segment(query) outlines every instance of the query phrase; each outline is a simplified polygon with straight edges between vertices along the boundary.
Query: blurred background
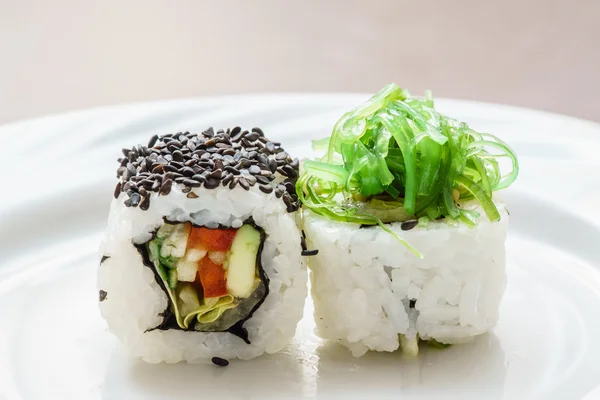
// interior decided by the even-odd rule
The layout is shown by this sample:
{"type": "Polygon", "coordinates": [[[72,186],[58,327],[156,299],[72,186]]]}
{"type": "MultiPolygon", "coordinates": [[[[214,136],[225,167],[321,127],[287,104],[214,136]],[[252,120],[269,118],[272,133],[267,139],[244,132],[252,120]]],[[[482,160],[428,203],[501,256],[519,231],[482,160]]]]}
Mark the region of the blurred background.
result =
{"type": "Polygon", "coordinates": [[[0,0],[0,124],[19,119],[74,109],[118,103],[210,95],[261,92],[375,92],[387,82],[394,81],[417,95],[430,88],[438,96],[496,102],[542,109],[600,121],[600,0],[506,0],[499,3],[475,0],[436,1],[382,0],[363,1],[319,0],[290,1],[118,0],[90,1],[66,0],[0,0]]]}

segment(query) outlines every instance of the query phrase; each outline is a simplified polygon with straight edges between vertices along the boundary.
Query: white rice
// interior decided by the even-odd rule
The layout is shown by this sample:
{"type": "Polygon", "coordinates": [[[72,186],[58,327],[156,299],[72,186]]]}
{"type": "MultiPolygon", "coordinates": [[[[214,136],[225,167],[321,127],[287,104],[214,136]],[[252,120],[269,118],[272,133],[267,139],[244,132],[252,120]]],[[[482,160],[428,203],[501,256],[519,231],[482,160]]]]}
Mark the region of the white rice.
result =
{"type": "Polygon", "coordinates": [[[499,306],[505,287],[505,242],[508,220],[508,215],[502,203],[496,202],[502,217],[500,222],[491,223],[482,210],[472,204],[466,206],[481,212],[479,224],[472,229],[462,224],[450,225],[443,221],[432,221],[427,228],[419,227],[403,232],[399,223],[389,224],[390,228],[418,250],[425,257],[420,260],[403,245],[379,227],[360,228],[358,225],[333,221],[310,212],[305,212],[304,227],[309,248],[319,249],[319,254],[309,259],[317,332],[323,338],[337,341],[350,349],[355,356],[361,356],[368,350],[393,351],[399,348],[399,333],[413,339],[417,333],[424,339],[432,338],[445,343],[458,343],[488,331],[497,323],[499,306]],[[409,309],[409,299],[416,300],[415,309],[409,309]]]}
{"type": "Polygon", "coordinates": [[[107,292],[106,299],[100,303],[100,309],[111,331],[121,340],[132,355],[140,357],[149,362],[202,362],[213,357],[250,359],[265,353],[274,353],[286,346],[295,334],[296,326],[301,317],[307,290],[307,273],[301,256],[300,233],[295,224],[295,215],[287,213],[285,204],[273,194],[264,194],[256,186],[247,191],[239,187],[232,190],[222,187],[211,190],[201,189],[192,190],[200,197],[193,199],[187,198],[179,187],[174,186],[168,197],[153,194],[149,209],[144,211],[137,207],[126,207],[123,203],[126,195],[121,193],[120,197],[112,202],[105,239],[101,249],[102,255],[111,256],[98,269],[98,288],[107,292]],[[163,224],[163,216],[172,221],[190,221],[195,224],[209,227],[219,225],[238,227],[250,216],[267,234],[261,257],[262,266],[269,279],[269,293],[264,302],[245,323],[251,344],[247,344],[238,337],[226,332],[188,332],[174,329],[145,332],[163,322],[160,315],[168,306],[168,297],[157,283],[154,274],[143,262],[132,242],[143,243],[151,239],[151,233],[163,224]]]}

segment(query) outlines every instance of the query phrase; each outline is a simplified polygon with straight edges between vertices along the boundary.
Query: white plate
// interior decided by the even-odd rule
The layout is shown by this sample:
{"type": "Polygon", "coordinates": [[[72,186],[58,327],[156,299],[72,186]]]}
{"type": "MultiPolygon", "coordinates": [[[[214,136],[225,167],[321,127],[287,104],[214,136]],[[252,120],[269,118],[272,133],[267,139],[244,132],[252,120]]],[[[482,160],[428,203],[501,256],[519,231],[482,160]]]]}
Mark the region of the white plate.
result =
{"type": "Polygon", "coordinates": [[[282,141],[291,153],[300,156],[309,150],[308,139],[326,136],[339,114],[363,100],[364,95],[269,95],[174,101],[105,108],[43,118],[1,127],[3,170],[0,209],[0,399],[145,399],[173,398],[254,399],[311,397],[420,399],[433,397],[491,399],[561,399],[600,398],[600,214],[596,211],[600,196],[600,126],[572,118],[503,106],[457,101],[438,101],[439,108],[481,130],[492,131],[510,143],[520,156],[521,172],[518,182],[504,194],[512,215],[508,247],[508,285],[497,329],[469,344],[457,345],[445,350],[426,350],[416,359],[406,359],[396,353],[372,353],[355,360],[346,349],[323,342],[314,335],[310,301],[293,343],[284,352],[247,362],[235,361],[227,368],[198,365],[150,365],[128,358],[99,315],[94,279],[98,260],[97,249],[115,182],[116,161],[120,148],[146,141],[154,133],[237,125],[263,127],[268,136],[282,141]]]}

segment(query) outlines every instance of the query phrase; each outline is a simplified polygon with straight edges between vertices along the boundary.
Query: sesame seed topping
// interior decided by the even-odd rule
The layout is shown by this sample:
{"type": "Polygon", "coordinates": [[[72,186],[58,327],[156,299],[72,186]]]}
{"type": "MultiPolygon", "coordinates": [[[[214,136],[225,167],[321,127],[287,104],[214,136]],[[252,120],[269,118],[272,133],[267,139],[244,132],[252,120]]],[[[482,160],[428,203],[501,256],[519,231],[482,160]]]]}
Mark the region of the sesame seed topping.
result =
{"type": "Polygon", "coordinates": [[[213,189],[222,186],[232,189],[239,184],[245,191],[258,184],[258,190],[266,194],[274,192],[277,198],[282,198],[289,213],[295,211],[300,207],[294,187],[299,173],[299,163],[297,159],[293,159],[280,147],[280,143],[269,141],[260,128],[254,128],[250,131],[237,127],[225,130],[209,128],[201,133],[180,132],[151,137],[146,146],[140,145],[122,149],[123,157],[118,158],[119,166],[117,170],[118,183],[115,188],[114,197],[118,198],[121,193],[126,193],[124,204],[129,207],[139,207],[143,210],[149,209],[151,199],[159,195],[167,196],[175,185],[192,199],[201,196],[201,190],[198,194],[191,192],[191,188],[213,189]],[[278,174],[282,183],[276,187],[273,182],[278,174]]]}

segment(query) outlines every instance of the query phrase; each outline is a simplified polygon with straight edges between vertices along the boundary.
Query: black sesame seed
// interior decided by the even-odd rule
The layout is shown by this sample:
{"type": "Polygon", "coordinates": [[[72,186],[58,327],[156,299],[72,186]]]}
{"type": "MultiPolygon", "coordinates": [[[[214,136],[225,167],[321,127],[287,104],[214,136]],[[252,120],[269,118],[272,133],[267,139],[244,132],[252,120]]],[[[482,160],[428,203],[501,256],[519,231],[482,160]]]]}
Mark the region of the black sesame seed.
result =
{"type": "Polygon", "coordinates": [[[121,182],[118,182],[115,188],[114,193],[114,197],[116,200],[119,196],[121,192],[122,186],[121,182]]]}
{"type": "Polygon", "coordinates": [[[283,168],[279,168],[278,167],[277,172],[280,174],[287,177],[287,173],[283,168]]]}
{"type": "Polygon", "coordinates": [[[130,163],[127,166],[127,170],[130,175],[131,176],[135,176],[137,173],[137,171],[134,165],[130,163]]]}
{"type": "Polygon", "coordinates": [[[194,174],[195,176],[195,171],[191,168],[189,167],[185,167],[179,170],[179,172],[183,174],[185,176],[192,177],[194,174]]]}
{"type": "Polygon", "coordinates": [[[187,186],[183,188],[182,191],[184,193],[189,193],[192,189],[192,187],[188,186],[187,186]]]}
{"type": "Polygon", "coordinates": [[[284,165],[282,168],[286,173],[287,176],[291,178],[296,178],[297,176],[297,172],[295,169],[288,165],[284,165]]]}
{"type": "Polygon", "coordinates": [[[234,179],[230,182],[229,187],[230,190],[234,189],[237,184],[239,180],[239,178],[238,177],[234,177],[234,179]]]}
{"type": "Polygon", "coordinates": [[[173,152],[172,155],[174,161],[182,162],[183,160],[183,154],[178,150],[177,150],[173,152]]]}
{"type": "Polygon", "coordinates": [[[183,176],[183,175],[178,172],[168,172],[163,175],[163,181],[167,179],[169,179],[174,180],[175,178],[183,176]]]}
{"type": "Polygon", "coordinates": [[[148,143],[148,148],[152,148],[156,143],[158,139],[158,135],[154,134],[150,139],[148,143]]]}
{"type": "Polygon", "coordinates": [[[220,367],[225,367],[229,365],[229,361],[225,359],[218,357],[213,357],[211,360],[213,364],[214,364],[220,367]]]}
{"type": "Polygon", "coordinates": [[[222,175],[222,170],[220,169],[215,169],[215,170],[211,172],[208,176],[209,178],[213,178],[218,180],[221,179],[222,175]]]}
{"type": "Polygon", "coordinates": [[[233,180],[234,176],[232,173],[226,173],[225,177],[222,180],[222,185],[225,186],[227,185],[233,180]]]}
{"type": "Polygon", "coordinates": [[[234,167],[232,166],[226,166],[225,165],[224,170],[233,174],[234,175],[239,175],[240,173],[240,171],[234,167]]]}
{"type": "Polygon", "coordinates": [[[235,167],[239,169],[244,168],[246,168],[253,164],[251,162],[251,161],[245,158],[242,158],[235,167]]]}
{"type": "Polygon", "coordinates": [[[286,181],[279,185],[283,186],[287,192],[291,194],[295,193],[295,188],[293,183],[289,181],[286,181]]]}
{"type": "Polygon", "coordinates": [[[260,175],[257,175],[255,176],[257,181],[262,184],[268,184],[270,183],[269,179],[264,176],[260,175]]]}
{"type": "Polygon", "coordinates": [[[145,196],[139,206],[141,210],[145,210],[144,211],[149,209],[150,201],[150,195],[146,195],[148,196],[145,196]]]}
{"type": "MultiPolygon", "coordinates": [[[[179,171],[176,167],[167,164],[162,166],[162,169],[167,172],[179,172],[179,171]]],[[[158,171],[154,171],[154,168],[152,172],[157,173],[158,173],[158,171]]]]}
{"type": "Polygon", "coordinates": [[[256,184],[257,180],[255,176],[251,175],[247,175],[243,177],[246,179],[244,180],[248,180],[247,181],[250,186],[254,186],[256,184]]]}
{"type": "Polygon", "coordinates": [[[313,256],[317,255],[319,251],[318,249],[313,249],[315,250],[303,250],[301,254],[303,256],[313,256]]]}
{"type": "Polygon", "coordinates": [[[273,192],[273,187],[271,186],[263,185],[259,185],[259,189],[263,192],[267,194],[273,192]]]}
{"type": "Polygon", "coordinates": [[[140,203],[141,199],[141,196],[137,193],[133,193],[130,195],[131,205],[135,207],[136,206],[140,203]]]}
{"type": "Polygon", "coordinates": [[[303,251],[307,250],[307,246],[305,237],[304,236],[303,234],[301,237],[301,247],[303,251]]]}
{"type": "Polygon", "coordinates": [[[179,170],[183,168],[184,166],[185,165],[181,162],[176,161],[172,161],[171,160],[170,165],[173,166],[179,170]]]}
{"type": "Polygon", "coordinates": [[[409,308],[415,308],[417,299],[410,299],[409,302],[409,308]]]}
{"type": "Polygon", "coordinates": [[[276,188],[274,192],[275,192],[275,196],[278,198],[281,198],[284,192],[284,191],[279,188],[276,188]]]}
{"type": "Polygon", "coordinates": [[[103,290],[99,290],[99,302],[101,302],[105,300],[106,300],[107,296],[107,292],[103,290]]]}
{"type": "Polygon", "coordinates": [[[218,187],[220,183],[220,180],[218,179],[212,178],[208,178],[204,183],[204,187],[207,189],[213,189],[218,187]]]}
{"type": "Polygon", "coordinates": [[[269,162],[269,168],[271,172],[271,173],[275,173],[277,169],[277,164],[276,160],[272,159],[269,162]]]}
{"type": "Polygon", "coordinates": [[[261,170],[257,165],[253,165],[249,167],[249,170],[250,174],[257,175],[255,174],[260,174],[261,170]]]}
{"type": "Polygon", "coordinates": [[[256,132],[257,133],[261,136],[264,136],[263,130],[258,127],[254,127],[253,129],[252,127],[252,132],[256,132]]]}
{"type": "Polygon", "coordinates": [[[276,155],[276,160],[285,160],[288,156],[289,155],[285,152],[281,152],[276,155]]]}
{"type": "Polygon", "coordinates": [[[240,177],[239,179],[239,183],[242,188],[247,191],[249,190],[250,186],[248,182],[244,177],[240,177]]]}
{"type": "Polygon", "coordinates": [[[248,131],[241,131],[231,135],[231,141],[235,143],[236,142],[240,141],[248,132],[248,131]]]}
{"type": "MultiPolygon", "coordinates": [[[[209,127],[208,129],[203,132],[203,135],[209,137],[213,137],[215,133],[213,127],[209,127]]],[[[222,130],[219,131],[222,132],[222,130]]]]}
{"type": "Polygon", "coordinates": [[[401,228],[403,231],[407,231],[412,229],[416,227],[418,224],[418,220],[409,220],[401,223],[401,228]]]}
{"type": "Polygon", "coordinates": [[[184,178],[181,183],[182,183],[187,186],[192,187],[200,187],[201,185],[201,183],[197,181],[192,179],[184,178]]]}
{"type": "Polygon", "coordinates": [[[263,154],[258,154],[257,158],[260,164],[265,166],[265,168],[268,168],[269,162],[269,161],[268,157],[263,154]]]}
{"type": "Polygon", "coordinates": [[[197,174],[193,175],[191,179],[192,179],[199,182],[204,182],[206,180],[205,176],[204,176],[200,174],[197,174]]]}
{"type": "Polygon", "coordinates": [[[160,194],[163,195],[167,195],[170,193],[173,181],[170,179],[166,179],[168,180],[165,180],[160,188],[160,194]]]}
{"type": "Polygon", "coordinates": [[[237,127],[232,128],[229,134],[231,135],[229,136],[234,136],[238,134],[239,133],[241,133],[242,129],[240,126],[235,126],[237,127]]]}

